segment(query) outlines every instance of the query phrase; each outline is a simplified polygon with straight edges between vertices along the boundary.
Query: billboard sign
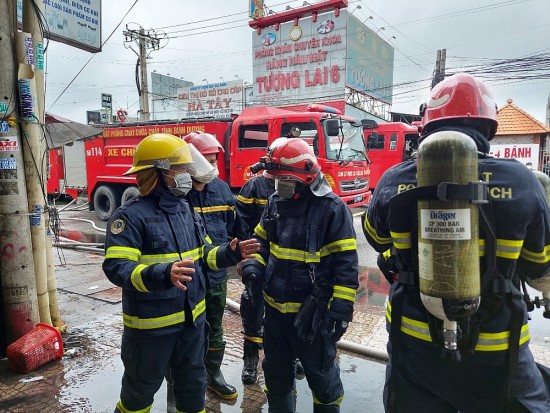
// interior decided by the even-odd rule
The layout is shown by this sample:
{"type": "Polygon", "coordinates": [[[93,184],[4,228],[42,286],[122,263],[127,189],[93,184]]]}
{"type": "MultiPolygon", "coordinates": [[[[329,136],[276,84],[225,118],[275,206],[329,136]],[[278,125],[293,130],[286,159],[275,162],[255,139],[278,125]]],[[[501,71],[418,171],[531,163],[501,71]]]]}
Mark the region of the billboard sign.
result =
{"type": "Polygon", "coordinates": [[[490,155],[496,158],[515,159],[525,165],[530,169],[534,170],[538,170],[539,164],[539,145],[535,144],[490,144],[490,155]]]}
{"type": "Polygon", "coordinates": [[[255,104],[278,106],[286,106],[299,104],[305,101],[312,102],[344,99],[345,85],[347,12],[341,11],[338,16],[333,12],[318,15],[315,22],[311,17],[300,19],[296,26],[293,22],[281,23],[277,31],[274,26],[263,28],[260,34],[252,32],[253,60],[254,98],[255,104]]]}
{"type": "Polygon", "coordinates": [[[240,113],[243,105],[243,80],[225,82],[187,87],[178,89],[178,109],[179,117],[185,118],[208,117],[227,117],[234,113],[240,113]]]}
{"type": "Polygon", "coordinates": [[[101,99],[102,107],[105,108],[112,109],[112,95],[110,94],[106,94],[102,93],[101,95],[101,99]]]}
{"type": "MultiPolygon", "coordinates": [[[[44,12],[46,20],[44,37],[84,50],[95,53],[101,51],[102,36],[101,35],[101,0],[41,0],[44,7],[44,12]]],[[[22,7],[23,0],[17,0],[18,23],[21,25],[22,19],[22,7]]]]}
{"type": "Polygon", "coordinates": [[[381,37],[367,27],[353,15],[348,14],[348,31],[346,81],[346,86],[353,89],[363,92],[374,98],[389,104],[392,104],[392,94],[394,59],[394,50],[392,46],[381,37]]]}

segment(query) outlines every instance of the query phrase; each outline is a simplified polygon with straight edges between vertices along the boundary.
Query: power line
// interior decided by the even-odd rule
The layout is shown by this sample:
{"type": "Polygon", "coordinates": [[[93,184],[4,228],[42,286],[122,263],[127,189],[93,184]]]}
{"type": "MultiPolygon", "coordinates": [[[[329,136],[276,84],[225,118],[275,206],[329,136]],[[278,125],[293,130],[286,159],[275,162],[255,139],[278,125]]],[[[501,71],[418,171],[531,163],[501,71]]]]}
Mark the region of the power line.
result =
{"type": "MultiPolygon", "coordinates": [[[[50,106],[48,110],[50,110],[57,102],[65,92],[71,85],[94,57],[96,53],[94,53],[69,83],[67,86],[50,106]]],[[[140,0],[135,0],[134,2],[107,38],[102,44],[101,49],[105,44],[110,39],[126,17],[138,2],[140,0]]]]}

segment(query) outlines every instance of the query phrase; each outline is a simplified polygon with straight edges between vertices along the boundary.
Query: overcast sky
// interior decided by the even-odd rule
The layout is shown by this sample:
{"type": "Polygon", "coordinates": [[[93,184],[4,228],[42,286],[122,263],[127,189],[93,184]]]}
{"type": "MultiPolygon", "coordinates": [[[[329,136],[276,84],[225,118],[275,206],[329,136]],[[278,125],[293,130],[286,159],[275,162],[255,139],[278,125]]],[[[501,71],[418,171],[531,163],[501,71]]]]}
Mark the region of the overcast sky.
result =
{"type": "MultiPolygon", "coordinates": [[[[394,99],[392,110],[396,112],[415,113],[428,92],[438,49],[447,49],[446,73],[481,66],[499,107],[503,106],[508,98],[512,98],[515,104],[544,124],[550,89],[550,5],[549,0],[470,0],[452,1],[430,0],[350,0],[348,10],[388,41],[395,48],[394,99]],[[496,62],[510,59],[527,58],[545,53],[546,64],[524,64],[519,71],[503,76],[496,62]]],[[[51,41],[47,50],[47,111],[85,123],[87,110],[98,110],[101,105],[101,93],[113,94],[113,112],[120,108],[127,109],[129,114],[135,116],[139,108],[135,79],[136,54],[125,47],[123,34],[126,24],[167,32],[171,37],[165,47],[152,53],[148,63],[148,70],[202,84],[205,78],[211,83],[239,78],[252,83],[252,30],[248,25],[248,0],[139,0],[110,39],[61,96],[62,92],[93,54],[51,41]]],[[[104,1],[102,5],[102,32],[104,42],[136,0],[104,1]]],[[[287,5],[300,7],[304,1],[269,0],[264,3],[275,12],[284,11],[287,5]]]]}

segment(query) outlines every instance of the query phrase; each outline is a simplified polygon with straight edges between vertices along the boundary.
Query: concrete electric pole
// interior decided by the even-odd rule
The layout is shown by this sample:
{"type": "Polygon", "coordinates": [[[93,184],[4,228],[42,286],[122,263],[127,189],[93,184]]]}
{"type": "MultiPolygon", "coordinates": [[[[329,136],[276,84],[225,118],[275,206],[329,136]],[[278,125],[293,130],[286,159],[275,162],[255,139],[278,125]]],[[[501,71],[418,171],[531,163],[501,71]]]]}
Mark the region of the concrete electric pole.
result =
{"type": "Polygon", "coordinates": [[[136,69],[136,81],[140,98],[140,121],[146,121],[150,120],[148,82],[147,63],[146,61],[150,52],[147,50],[158,50],[160,47],[160,42],[161,38],[153,31],[146,31],[141,27],[137,30],[129,30],[128,25],[123,33],[126,39],[125,44],[132,42],[136,43],[138,47],[137,53],[131,46],[127,46],[138,55],[137,65],[140,70],[139,77],[136,69]]]}
{"type": "Polygon", "coordinates": [[[445,76],[446,54],[446,49],[442,49],[437,51],[436,62],[434,71],[432,79],[431,88],[433,88],[437,84],[443,80],[444,80],[445,76]]]}
{"type": "Polygon", "coordinates": [[[17,30],[16,7],[16,0],[0,1],[0,78],[0,253],[0,278],[3,324],[0,331],[5,332],[3,339],[9,344],[28,332],[40,321],[38,308],[32,245],[30,233],[30,215],[28,209],[27,191],[24,176],[24,165],[21,136],[19,126],[20,116],[29,115],[34,109],[28,99],[30,84],[25,78],[18,81],[14,54],[15,44],[15,34],[17,30]]]}

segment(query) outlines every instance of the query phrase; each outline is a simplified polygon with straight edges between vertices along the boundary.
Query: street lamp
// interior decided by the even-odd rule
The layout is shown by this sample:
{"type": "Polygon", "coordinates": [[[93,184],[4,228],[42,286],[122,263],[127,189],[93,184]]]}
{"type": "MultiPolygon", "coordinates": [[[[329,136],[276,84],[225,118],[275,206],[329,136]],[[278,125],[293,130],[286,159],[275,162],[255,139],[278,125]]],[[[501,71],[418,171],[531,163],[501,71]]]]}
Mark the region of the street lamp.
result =
{"type": "Polygon", "coordinates": [[[358,5],[349,13],[352,14],[358,9],[362,9],[361,5],[358,5]]]}
{"type": "Polygon", "coordinates": [[[206,83],[208,86],[209,84],[208,82],[207,79],[202,79],[202,81],[206,83]]]}
{"type": "Polygon", "coordinates": [[[372,19],[373,19],[373,16],[371,15],[365,19],[362,23],[364,24],[367,20],[372,19]]]}
{"type": "Polygon", "coordinates": [[[385,27],[380,27],[375,33],[375,34],[381,31],[384,31],[385,29],[385,27]]]}

